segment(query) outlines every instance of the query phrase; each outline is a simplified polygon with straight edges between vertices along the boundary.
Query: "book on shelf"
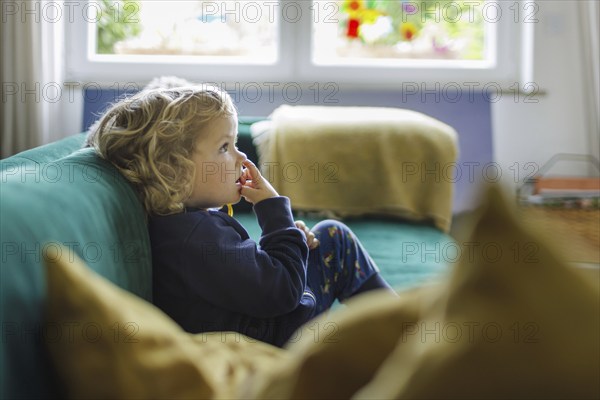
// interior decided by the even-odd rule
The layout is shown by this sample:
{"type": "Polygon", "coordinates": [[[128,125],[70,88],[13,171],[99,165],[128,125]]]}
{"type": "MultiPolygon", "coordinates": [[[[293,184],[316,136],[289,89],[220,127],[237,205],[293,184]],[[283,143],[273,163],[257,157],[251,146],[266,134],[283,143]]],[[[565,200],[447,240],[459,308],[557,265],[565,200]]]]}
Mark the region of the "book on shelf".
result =
{"type": "Polygon", "coordinates": [[[545,177],[541,178],[533,178],[526,181],[519,191],[519,198],[522,203],[526,204],[589,208],[597,208],[600,197],[600,178],[596,177],[587,178],[575,177],[545,177]]]}

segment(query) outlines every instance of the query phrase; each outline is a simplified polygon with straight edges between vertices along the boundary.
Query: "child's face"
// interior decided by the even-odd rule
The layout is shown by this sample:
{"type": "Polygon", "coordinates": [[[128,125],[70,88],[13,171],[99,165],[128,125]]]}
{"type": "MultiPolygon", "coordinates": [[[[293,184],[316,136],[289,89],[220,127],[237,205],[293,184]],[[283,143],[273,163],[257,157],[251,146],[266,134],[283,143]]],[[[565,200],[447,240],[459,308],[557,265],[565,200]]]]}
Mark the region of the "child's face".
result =
{"type": "Polygon", "coordinates": [[[192,159],[196,167],[196,173],[191,197],[183,204],[189,206],[204,209],[223,206],[224,204],[237,203],[241,197],[241,184],[238,180],[242,174],[242,162],[246,159],[246,155],[238,150],[236,146],[237,136],[237,116],[224,116],[212,120],[200,134],[192,159]]]}

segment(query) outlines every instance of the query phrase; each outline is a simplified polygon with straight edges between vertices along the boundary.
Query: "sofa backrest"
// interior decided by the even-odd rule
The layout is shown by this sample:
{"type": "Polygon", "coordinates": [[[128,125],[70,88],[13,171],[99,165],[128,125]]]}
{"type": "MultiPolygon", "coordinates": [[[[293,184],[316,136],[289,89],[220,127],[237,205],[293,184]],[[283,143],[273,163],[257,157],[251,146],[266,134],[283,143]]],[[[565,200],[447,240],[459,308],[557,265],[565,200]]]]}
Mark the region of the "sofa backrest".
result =
{"type": "MultiPolygon", "coordinates": [[[[68,257],[74,253],[84,259],[91,268],[117,285],[147,300],[151,300],[152,284],[150,245],[143,208],[134,190],[112,165],[98,157],[93,149],[80,149],[69,155],[63,155],[81,146],[83,135],[76,135],[58,147],[40,148],[0,161],[0,235],[1,247],[0,314],[2,333],[0,344],[0,377],[2,389],[1,398],[49,398],[58,397],[42,344],[45,336],[51,334],[43,328],[42,320],[46,291],[44,270],[41,265],[43,253],[59,257],[68,257]],[[64,246],[61,253],[58,244],[64,246]]],[[[52,337],[69,335],[71,327],[53,327],[52,337]]]]}
{"type": "Polygon", "coordinates": [[[16,167],[21,167],[26,164],[35,163],[39,164],[52,162],[69,155],[82,147],[84,141],[87,133],[79,133],[81,134],[72,135],[60,140],[21,152],[9,158],[0,161],[0,174],[6,170],[10,170],[16,167]]]}

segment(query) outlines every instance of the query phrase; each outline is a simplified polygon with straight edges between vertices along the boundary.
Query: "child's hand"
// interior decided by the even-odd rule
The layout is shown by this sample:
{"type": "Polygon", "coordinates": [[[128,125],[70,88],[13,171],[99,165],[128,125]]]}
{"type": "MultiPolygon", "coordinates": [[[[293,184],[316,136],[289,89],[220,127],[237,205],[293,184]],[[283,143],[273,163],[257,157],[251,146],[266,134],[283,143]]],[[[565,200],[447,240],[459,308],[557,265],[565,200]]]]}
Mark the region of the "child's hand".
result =
{"type": "Polygon", "coordinates": [[[310,250],[314,249],[319,246],[319,240],[317,239],[312,231],[310,231],[303,221],[299,220],[300,221],[295,221],[295,225],[296,227],[304,232],[308,246],[310,250]]]}
{"type": "Polygon", "coordinates": [[[259,170],[253,162],[249,160],[246,160],[242,163],[246,168],[240,181],[242,183],[241,194],[248,202],[255,204],[266,199],[279,196],[278,194],[269,182],[261,175],[259,170]]]}

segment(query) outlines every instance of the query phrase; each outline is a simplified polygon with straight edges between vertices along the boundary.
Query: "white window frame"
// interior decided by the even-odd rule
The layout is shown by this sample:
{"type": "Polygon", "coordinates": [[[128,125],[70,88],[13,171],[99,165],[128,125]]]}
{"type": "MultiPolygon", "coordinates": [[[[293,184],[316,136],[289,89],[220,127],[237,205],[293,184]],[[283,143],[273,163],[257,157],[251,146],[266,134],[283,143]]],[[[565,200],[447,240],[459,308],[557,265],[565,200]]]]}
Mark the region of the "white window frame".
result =
{"type": "Polygon", "coordinates": [[[526,63],[531,60],[525,50],[531,50],[525,39],[533,29],[533,24],[516,23],[513,7],[534,1],[496,2],[502,9],[503,15],[494,26],[497,36],[495,61],[487,66],[483,61],[479,67],[456,67],[456,62],[439,62],[408,60],[395,60],[377,65],[368,62],[354,65],[315,65],[311,58],[312,20],[311,0],[278,0],[282,3],[277,9],[288,9],[291,16],[297,7],[303,12],[299,22],[289,18],[282,18],[280,11],[278,28],[281,39],[278,44],[278,59],[272,63],[242,63],[228,58],[226,63],[220,58],[177,57],[177,61],[170,57],[154,56],[149,57],[127,56],[120,60],[100,55],[88,57],[88,44],[93,38],[93,24],[84,20],[82,12],[72,12],[73,19],[66,26],[66,76],[68,81],[83,83],[95,82],[100,85],[110,85],[116,82],[133,82],[143,85],[154,77],[164,75],[174,75],[205,82],[225,83],[272,82],[295,82],[307,84],[318,82],[334,82],[346,87],[400,88],[408,82],[416,82],[427,85],[452,83],[474,87],[491,83],[507,88],[523,80],[523,72],[528,70],[526,63]]]}

